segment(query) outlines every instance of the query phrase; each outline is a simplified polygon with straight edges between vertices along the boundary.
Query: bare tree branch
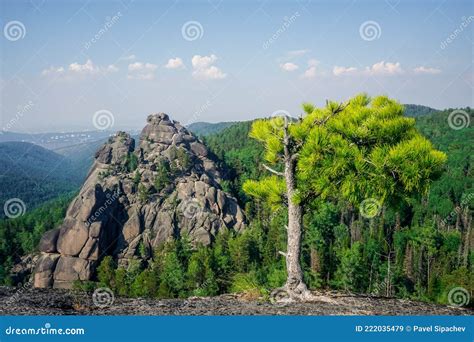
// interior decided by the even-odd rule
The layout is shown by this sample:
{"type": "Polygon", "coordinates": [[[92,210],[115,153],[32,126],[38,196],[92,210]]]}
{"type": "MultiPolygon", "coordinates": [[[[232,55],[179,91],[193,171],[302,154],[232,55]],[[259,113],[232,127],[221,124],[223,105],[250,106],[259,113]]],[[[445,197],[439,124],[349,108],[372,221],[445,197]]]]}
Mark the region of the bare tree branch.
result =
{"type": "Polygon", "coordinates": [[[284,173],[282,172],[277,171],[270,167],[265,164],[262,164],[263,167],[267,170],[276,175],[280,176],[284,176],[284,173]]]}

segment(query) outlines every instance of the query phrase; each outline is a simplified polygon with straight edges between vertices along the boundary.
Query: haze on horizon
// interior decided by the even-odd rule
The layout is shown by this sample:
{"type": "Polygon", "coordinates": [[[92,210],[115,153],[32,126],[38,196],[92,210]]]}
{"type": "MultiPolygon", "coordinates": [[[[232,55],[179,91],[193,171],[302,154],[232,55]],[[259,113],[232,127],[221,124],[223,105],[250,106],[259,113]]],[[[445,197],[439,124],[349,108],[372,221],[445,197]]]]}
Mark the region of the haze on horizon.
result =
{"type": "Polygon", "coordinates": [[[246,1],[165,1],[158,3],[128,0],[95,2],[85,1],[19,1],[7,0],[0,3],[2,25],[0,85],[1,89],[1,113],[0,130],[19,132],[67,131],[103,128],[99,119],[111,130],[134,130],[144,127],[147,114],[165,112],[180,123],[237,121],[272,115],[275,111],[285,111],[296,117],[301,111],[301,104],[308,101],[322,106],[326,99],[344,100],[357,93],[386,94],[404,103],[422,104],[440,109],[473,106],[472,52],[474,20],[473,4],[469,0],[412,2],[408,1],[297,1],[246,1]]]}

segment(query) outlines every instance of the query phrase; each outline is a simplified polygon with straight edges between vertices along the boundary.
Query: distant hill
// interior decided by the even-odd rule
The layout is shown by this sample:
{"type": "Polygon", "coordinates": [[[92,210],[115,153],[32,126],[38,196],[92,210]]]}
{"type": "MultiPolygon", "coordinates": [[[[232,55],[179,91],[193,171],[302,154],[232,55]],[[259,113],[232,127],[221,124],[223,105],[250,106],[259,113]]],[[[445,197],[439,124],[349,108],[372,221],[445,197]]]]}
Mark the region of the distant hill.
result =
{"type": "Polygon", "coordinates": [[[70,146],[63,147],[53,150],[53,151],[62,156],[66,157],[70,162],[76,173],[82,180],[86,177],[89,170],[93,163],[95,153],[99,148],[102,145],[106,142],[108,138],[103,138],[103,139],[95,141],[78,144],[70,146]]]}
{"type": "Polygon", "coordinates": [[[205,136],[211,134],[220,132],[224,129],[233,125],[237,123],[238,122],[222,122],[216,123],[200,122],[196,122],[187,126],[188,130],[189,130],[193,133],[198,136],[205,136]]]}
{"type": "Polygon", "coordinates": [[[4,216],[3,204],[9,199],[14,198],[20,198],[29,209],[38,205],[61,194],[69,192],[78,188],[81,182],[81,176],[74,167],[70,160],[63,156],[39,146],[30,143],[22,142],[4,142],[0,144],[0,204],[2,208],[0,211],[0,217],[4,216]]]}
{"type": "MultiPolygon", "coordinates": [[[[189,125],[187,127],[189,130],[198,136],[206,136],[217,133],[221,132],[227,128],[240,123],[240,121],[234,121],[232,122],[220,122],[216,123],[200,122],[196,122],[189,125]]],[[[426,106],[422,105],[410,104],[404,104],[405,110],[405,115],[411,117],[418,117],[427,115],[432,114],[439,111],[439,110],[426,106]]]]}
{"type": "Polygon", "coordinates": [[[426,106],[422,105],[410,104],[404,104],[405,112],[405,116],[412,117],[418,117],[432,114],[439,111],[439,110],[426,106]]]}
{"type": "Polygon", "coordinates": [[[0,142],[12,142],[14,141],[32,143],[48,149],[53,150],[65,147],[70,146],[97,141],[103,141],[116,132],[114,131],[98,131],[58,132],[36,133],[24,133],[5,131],[0,131],[0,142]]]}

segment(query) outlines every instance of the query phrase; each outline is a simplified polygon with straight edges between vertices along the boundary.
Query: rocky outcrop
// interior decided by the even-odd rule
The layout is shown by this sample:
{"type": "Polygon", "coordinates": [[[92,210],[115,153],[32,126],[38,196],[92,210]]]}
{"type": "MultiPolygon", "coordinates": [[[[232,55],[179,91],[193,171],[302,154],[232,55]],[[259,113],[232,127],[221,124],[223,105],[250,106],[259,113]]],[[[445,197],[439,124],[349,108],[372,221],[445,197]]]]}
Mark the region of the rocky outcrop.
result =
{"type": "Polygon", "coordinates": [[[185,128],[164,113],[149,115],[136,149],[134,139],[124,132],[119,132],[96,152],[95,161],[79,194],[71,203],[62,226],[45,234],[39,245],[41,256],[34,271],[34,287],[70,288],[76,280],[89,280],[94,278],[96,267],[104,256],[112,254],[125,267],[131,259],[148,259],[155,248],[169,239],[187,235],[194,244],[210,244],[220,231],[230,229],[240,232],[245,226],[244,215],[235,199],[223,191],[220,185],[221,175],[206,146],[185,128]]]}

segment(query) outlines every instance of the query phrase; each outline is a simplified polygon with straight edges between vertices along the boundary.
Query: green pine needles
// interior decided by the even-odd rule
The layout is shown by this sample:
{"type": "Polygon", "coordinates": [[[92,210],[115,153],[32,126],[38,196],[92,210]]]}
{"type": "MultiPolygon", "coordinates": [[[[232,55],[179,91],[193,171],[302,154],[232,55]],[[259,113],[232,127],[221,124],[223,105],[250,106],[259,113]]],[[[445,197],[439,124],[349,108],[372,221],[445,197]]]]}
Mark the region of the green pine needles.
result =
{"type": "MultiPolygon", "coordinates": [[[[295,121],[290,121],[288,129],[290,136],[290,152],[297,160],[296,174],[297,196],[296,200],[302,203],[317,197],[324,199],[334,197],[343,198],[357,206],[366,198],[376,198],[380,201],[396,201],[418,194],[426,194],[430,184],[441,172],[446,159],[446,154],[433,148],[432,143],[416,131],[414,118],[403,117],[403,106],[385,96],[371,98],[364,94],[359,94],[342,105],[330,101],[324,108],[317,108],[309,104],[302,105],[307,115],[295,121]]],[[[265,158],[277,172],[282,169],[284,151],[283,136],[284,118],[278,117],[272,119],[258,120],[253,125],[249,136],[259,141],[265,146],[265,158]]],[[[284,204],[285,198],[285,178],[273,175],[257,181],[249,180],[244,185],[244,189],[248,194],[265,200],[272,205],[284,204]]]]}

